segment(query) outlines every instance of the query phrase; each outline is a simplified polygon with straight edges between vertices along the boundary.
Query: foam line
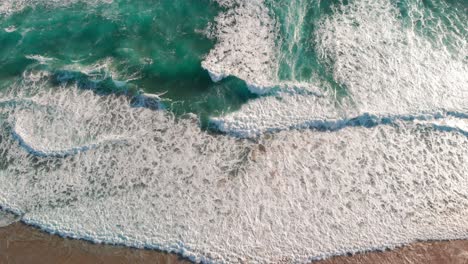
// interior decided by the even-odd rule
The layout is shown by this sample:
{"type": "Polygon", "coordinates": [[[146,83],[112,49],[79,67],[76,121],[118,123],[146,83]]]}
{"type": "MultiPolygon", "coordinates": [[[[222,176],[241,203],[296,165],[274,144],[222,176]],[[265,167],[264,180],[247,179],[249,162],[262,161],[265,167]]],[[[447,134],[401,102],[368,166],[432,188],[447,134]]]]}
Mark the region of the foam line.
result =
{"type": "MultiPolygon", "coordinates": [[[[95,139],[84,145],[75,146],[71,143],[55,147],[49,145],[55,144],[46,140],[44,143],[44,138],[36,138],[33,131],[37,129],[27,123],[35,119],[28,117],[29,114],[36,115],[38,111],[43,111],[56,115],[59,121],[59,116],[65,114],[61,110],[67,111],[66,109],[62,109],[48,105],[43,105],[39,104],[33,99],[7,99],[0,101],[0,106],[4,112],[6,108],[16,108],[17,112],[20,108],[23,114],[15,119],[11,131],[12,136],[18,141],[20,145],[30,153],[36,156],[47,157],[64,157],[77,154],[83,152],[108,144],[125,144],[134,137],[130,136],[124,137],[117,135],[107,135],[101,138],[95,139]]],[[[150,109],[157,110],[161,109],[160,99],[158,95],[155,95],[142,93],[134,98],[133,107],[144,107],[150,109]]]]}
{"type": "Polygon", "coordinates": [[[431,125],[435,128],[438,129],[445,131],[456,131],[467,136],[468,136],[468,119],[466,114],[461,114],[461,115],[454,113],[450,113],[449,117],[438,120],[434,120],[430,121],[426,120],[418,120],[417,124],[418,123],[422,124],[431,125]]]}
{"type": "Polygon", "coordinates": [[[251,129],[245,129],[242,127],[237,127],[231,123],[223,123],[226,121],[222,118],[211,118],[211,124],[222,132],[238,137],[245,138],[252,138],[257,137],[265,133],[270,133],[284,130],[299,129],[312,129],[320,131],[335,131],[349,127],[366,127],[368,128],[380,125],[393,125],[402,121],[413,122],[424,124],[432,124],[436,127],[443,129],[454,129],[466,135],[465,128],[458,128],[456,122],[452,122],[453,125],[446,121],[449,117],[453,118],[449,120],[459,119],[461,124],[464,119],[468,120],[468,115],[464,113],[439,111],[434,112],[427,112],[427,113],[399,115],[385,116],[366,113],[355,117],[342,119],[338,118],[307,120],[307,121],[283,125],[276,124],[276,126],[261,128],[260,126],[254,127],[253,125],[251,129]],[[437,126],[439,119],[447,125],[441,126],[437,126]]]}
{"type": "Polygon", "coordinates": [[[38,143],[34,141],[34,137],[27,133],[25,129],[15,126],[12,132],[12,135],[27,152],[33,155],[43,157],[54,157],[59,158],[77,154],[83,152],[94,149],[106,144],[126,144],[129,139],[120,139],[116,138],[105,140],[100,140],[96,142],[91,143],[87,145],[79,146],[74,146],[69,148],[61,149],[52,149],[44,146],[40,146],[43,144],[35,145],[38,143]]]}

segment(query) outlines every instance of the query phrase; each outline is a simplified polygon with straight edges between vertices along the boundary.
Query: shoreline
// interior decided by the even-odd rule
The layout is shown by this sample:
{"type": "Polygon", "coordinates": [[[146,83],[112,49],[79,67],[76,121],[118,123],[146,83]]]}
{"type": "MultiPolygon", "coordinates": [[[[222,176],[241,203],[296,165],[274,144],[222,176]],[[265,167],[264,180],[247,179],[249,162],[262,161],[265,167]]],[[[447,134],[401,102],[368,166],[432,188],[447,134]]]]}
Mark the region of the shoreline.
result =
{"type": "Polygon", "coordinates": [[[100,263],[104,264],[125,263],[130,263],[134,264],[141,263],[187,264],[193,263],[187,259],[177,254],[169,253],[153,250],[131,248],[117,245],[99,244],[80,239],[75,239],[63,237],[56,234],[50,234],[36,227],[20,222],[14,222],[16,223],[0,228],[0,263],[18,263],[22,264],[35,263],[48,263],[52,264],[56,263],[65,264],[100,263]]]}
{"type": "MultiPolygon", "coordinates": [[[[47,233],[33,226],[21,222],[17,222],[8,226],[0,228],[0,263],[34,263],[38,261],[46,263],[121,263],[154,263],[177,264],[188,264],[193,263],[188,259],[178,254],[146,249],[138,249],[115,245],[97,244],[84,240],[65,238],[58,235],[47,233]]],[[[418,242],[393,249],[365,252],[352,255],[337,256],[312,262],[312,264],[370,264],[379,263],[383,264],[404,263],[444,264],[448,263],[461,264],[468,263],[468,240],[452,240],[448,241],[434,241],[418,242]]]]}

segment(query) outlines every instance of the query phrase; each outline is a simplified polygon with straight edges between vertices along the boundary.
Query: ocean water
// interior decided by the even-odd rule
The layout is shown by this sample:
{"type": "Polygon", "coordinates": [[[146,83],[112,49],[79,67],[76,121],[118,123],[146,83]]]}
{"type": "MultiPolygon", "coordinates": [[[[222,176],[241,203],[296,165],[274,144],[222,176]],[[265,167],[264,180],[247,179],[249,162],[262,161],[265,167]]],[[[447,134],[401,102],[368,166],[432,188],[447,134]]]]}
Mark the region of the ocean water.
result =
{"type": "Polygon", "coordinates": [[[447,0],[155,0],[5,0],[0,3],[0,207],[17,215],[1,213],[0,223],[8,224],[18,218],[52,233],[99,242],[177,252],[199,263],[302,263],[335,255],[394,247],[419,240],[468,238],[468,2],[447,0]]]}

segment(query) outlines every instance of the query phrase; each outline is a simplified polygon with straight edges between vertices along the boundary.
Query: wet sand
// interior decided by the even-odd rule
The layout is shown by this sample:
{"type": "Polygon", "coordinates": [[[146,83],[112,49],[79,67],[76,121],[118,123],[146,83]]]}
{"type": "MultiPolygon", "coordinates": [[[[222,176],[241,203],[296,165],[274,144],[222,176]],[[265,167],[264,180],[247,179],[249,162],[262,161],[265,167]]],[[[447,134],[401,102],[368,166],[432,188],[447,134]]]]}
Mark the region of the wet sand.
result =
{"type": "Polygon", "coordinates": [[[126,263],[137,264],[155,263],[168,264],[189,264],[190,262],[175,254],[171,254],[148,250],[140,250],[116,246],[98,244],[94,244],[86,241],[69,239],[55,235],[51,235],[32,227],[17,222],[6,227],[0,228],[0,264],[61,264],[85,264],[89,263],[96,264],[122,264],[126,263]]]}
{"type": "MultiPolygon", "coordinates": [[[[0,264],[6,264],[15,263],[19,264],[42,263],[55,264],[53,263],[67,264],[98,263],[107,264],[130,263],[135,264],[139,263],[186,264],[191,262],[175,254],[170,254],[149,250],[141,250],[115,246],[94,244],[85,241],[68,239],[48,234],[37,229],[20,223],[15,223],[9,226],[0,228],[0,264]]],[[[314,264],[415,264],[468,264],[468,241],[460,240],[459,241],[429,242],[417,243],[390,251],[364,253],[351,256],[343,256],[331,258],[323,261],[314,262],[314,264]]]]}
{"type": "Polygon", "coordinates": [[[372,252],[353,255],[355,256],[341,256],[318,262],[318,264],[401,264],[468,264],[468,241],[464,240],[457,240],[455,241],[421,242],[412,244],[398,249],[381,252],[372,252]]]}

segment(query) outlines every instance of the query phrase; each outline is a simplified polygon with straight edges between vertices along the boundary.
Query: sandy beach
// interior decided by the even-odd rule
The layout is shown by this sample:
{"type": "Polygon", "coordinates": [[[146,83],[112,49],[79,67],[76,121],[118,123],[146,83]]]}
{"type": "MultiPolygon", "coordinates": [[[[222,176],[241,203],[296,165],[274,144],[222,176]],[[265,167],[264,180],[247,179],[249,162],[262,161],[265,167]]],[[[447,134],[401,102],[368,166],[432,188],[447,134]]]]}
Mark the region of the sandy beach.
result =
{"type": "Polygon", "coordinates": [[[116,264],[133,263],[131,264],[156,263],[173,264],[178,263],[182,264],[190,262],[175,254],[170,254],[148,250],[141,250],[133,249],[117,246],[94,244],[86,241],[69,239],[55,235],[51,235],[35,228],[21,223],[15,223],[6,227],[0,228],[0,264],[40,264],[44,263],[51,264],[57,263],[64,264],[83,264],[87,263],[116,264]]]}
{"type": "MultiPolygon", "coordinates": [[[[15,223],[6,227],[0,228],[0,263],[4,264],[55,263],[67,264],[98,263],[106,264],[125,263],[147,263],[182,264],[191,262],[176,254],[170,254],[156,251],[133,249],[117,246],[95,244],[80,240],[69,239],[49,234],[21,223],[15,223]]],[[[468,241],[459,240],[460,241],[427,242],[417,243],[397,249],[380,252],[372,252],[348,256],[340,256],[321,261],[313,262],[317,264],[393,264],[397,263],[414,264],[422,263],[427,264],[468,264],[468,241]]]]}

